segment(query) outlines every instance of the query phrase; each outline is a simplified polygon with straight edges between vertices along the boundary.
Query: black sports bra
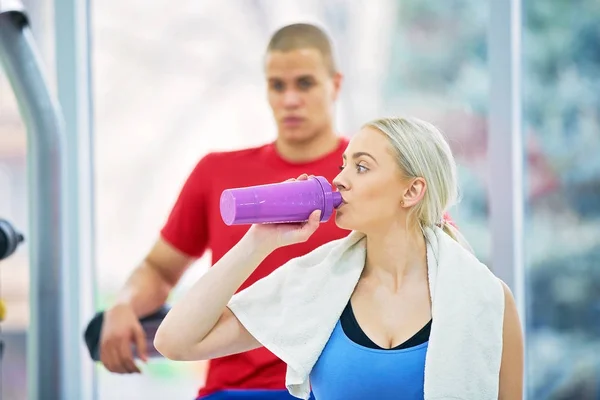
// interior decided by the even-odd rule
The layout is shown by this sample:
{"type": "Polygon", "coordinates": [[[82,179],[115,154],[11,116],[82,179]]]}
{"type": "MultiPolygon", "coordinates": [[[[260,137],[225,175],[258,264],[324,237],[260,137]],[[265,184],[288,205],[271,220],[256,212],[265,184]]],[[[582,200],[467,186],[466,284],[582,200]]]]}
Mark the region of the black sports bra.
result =
{"type": "Polygon", "coordinates": [[[344,332],[347,337],[354,342],[360,345],[368,348],[384,350],[395,350],[404,349],[420,345],[428,341],[429,339],[432,321],[431,320],[419,331],[409,339],[403,343],[391,349],[384,349],[373,342],[364,332],[358,323],[352,309],[351,302],[349,301],[344,310],[340,318],[341,325],[344,332]]]}

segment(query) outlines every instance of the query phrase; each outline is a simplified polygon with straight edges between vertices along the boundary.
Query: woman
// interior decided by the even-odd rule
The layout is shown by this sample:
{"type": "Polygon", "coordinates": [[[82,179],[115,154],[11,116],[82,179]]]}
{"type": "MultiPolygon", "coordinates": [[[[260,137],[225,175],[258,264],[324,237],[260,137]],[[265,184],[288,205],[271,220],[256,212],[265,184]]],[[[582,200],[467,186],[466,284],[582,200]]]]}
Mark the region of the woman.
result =
{"type": "Polygon", "coordinates": [[[390,118],[369,122],[351,141],[345,153],[340,173],[334,181],[344,200],[335,217],[336,225],[353,232],[348,239],[316,250],[295,264],[285,266],[240,294],[233,295],[261,261],[278,248],[307,240],[319,227],[319,211],[314,212],[305,225],[254,225],[239,243],[199,280],[168,314],[157,332],[155,346],[165,357],[176,360],[210,359],[265,346],[288,363],[288,389],[297,396],[308,396],[304,390],[294,392],[291,387],[311,384],[316,400],[347,399],[497,398],[520,399],[523,388],[523,341],[515,303],[509,289],[445,234],[434,226],[441,224],[447,234],[457,239],[458,233],[442,222],[442,216],[457,198],[456,167],[449,146],[436,128],[418,119],[390,118]],[[328,265],[312,269],[310,263],[328,265]],[[317,292],[309,293],[314,286],[320,286],[317,292]]]}

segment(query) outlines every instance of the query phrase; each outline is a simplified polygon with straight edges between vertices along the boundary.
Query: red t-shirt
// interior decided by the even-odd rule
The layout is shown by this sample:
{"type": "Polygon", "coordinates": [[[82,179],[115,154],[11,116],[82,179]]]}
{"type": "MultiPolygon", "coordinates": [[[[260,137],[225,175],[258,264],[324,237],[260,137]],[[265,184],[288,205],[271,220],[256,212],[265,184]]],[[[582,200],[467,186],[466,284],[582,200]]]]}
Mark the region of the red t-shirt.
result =
{"type": "MultiPolygon", "coordinates": [[[[212,265],[216,262],[236,244],[248,230],[250,226],[226,226],[221,219],[219,203],[221,193],[224,189],[273,183],[296,177],[304,173],[323,176],[331,182],[339,172],[339,167],[342,163],[342,155],[348,144],[347,138],[341,138],[337,149],[321,158],[308,163],[290,163],[281,158],[276,151],[274,144],[254,148],[228,152],[210,153],[200,160],[186,182],[166,223],[161,232],[162,238],[179,250],[191,256],[200,257],[209,248],[212,252],[212,265]]],[[[224,389],[285,389],[286,365],[264,347],[247,352],[211,360],[205,387],[199,390],[199,397],[224,389]]],[[[315,232],[307,242],[278,249],[266,258],[242,286],[240,290],[250,285],[269,274],[292,258],[299,257],[328,242],[347,236],[349,232],[336,227],[333,216],[315,232]]]]}

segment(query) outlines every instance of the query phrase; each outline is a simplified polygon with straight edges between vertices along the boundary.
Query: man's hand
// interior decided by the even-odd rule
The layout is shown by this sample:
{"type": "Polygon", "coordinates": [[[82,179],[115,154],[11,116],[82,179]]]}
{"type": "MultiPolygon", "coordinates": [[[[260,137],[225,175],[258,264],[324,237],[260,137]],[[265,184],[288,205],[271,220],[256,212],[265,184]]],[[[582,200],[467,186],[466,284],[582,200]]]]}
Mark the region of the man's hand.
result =
{"type": "Polygon", "coordinates": [[[135,345],[138,357],[145,363],[147,360],[146,336],[140,323],[132,308],[128,305],[124,304],[118,304],[105,312],[104,317],[103,326],[100,339],[100,358],[105,367],[110,371],[116,373],[140,373],[140,370],[134,361],[132,346],[135,345]]]}

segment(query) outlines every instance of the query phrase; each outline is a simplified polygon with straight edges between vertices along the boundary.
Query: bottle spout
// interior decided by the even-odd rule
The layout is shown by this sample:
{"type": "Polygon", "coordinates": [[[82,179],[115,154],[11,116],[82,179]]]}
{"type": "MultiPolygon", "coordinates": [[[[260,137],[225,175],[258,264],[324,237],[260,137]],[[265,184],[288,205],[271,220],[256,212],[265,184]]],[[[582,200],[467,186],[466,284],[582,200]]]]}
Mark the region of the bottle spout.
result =
{"type": "Polygon", "coordinates": [[[337,208],[342,204],[343,200],[340,192],[332,192],[333,198],[333,207],[336,208],[337,208]]]}

